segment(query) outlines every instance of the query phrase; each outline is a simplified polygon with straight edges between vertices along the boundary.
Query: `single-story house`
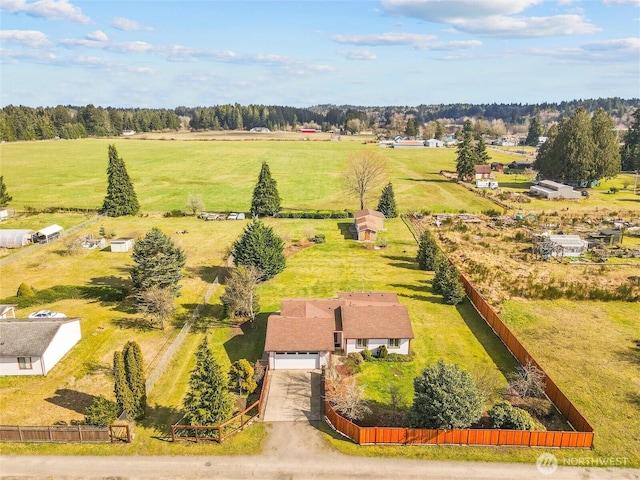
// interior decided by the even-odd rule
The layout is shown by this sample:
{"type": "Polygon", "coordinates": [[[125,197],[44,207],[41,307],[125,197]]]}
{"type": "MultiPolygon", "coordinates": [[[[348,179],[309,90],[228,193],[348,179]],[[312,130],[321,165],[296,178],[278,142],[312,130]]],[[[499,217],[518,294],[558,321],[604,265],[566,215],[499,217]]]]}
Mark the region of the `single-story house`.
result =
{"type": "Polygon", "coordinates": [[[33,230],[25,229],[0,229],[0,247],[9,248],[17,248],[22,247],[32,242],[33,238],[34,232],[33,230]]]}
{"type": "Polygon", "coordinates": [[[538,184],[530,186],[530,195],[542,197],[549,199],[576,199],[581,197],[581,192],[574,190],[571,186],[549,180],[542,180],[538,184]]]}
{"type": "Polygon", "coordinates": [[[133,248],[134,240],[133,238],[119,238],[111,241],[111,252],[129,252],[133,248]]]}
{"type": "Polygon", "coordinates": [[[492,162],[490,165],[492,171],[503,173],[504,171],[504,166],[502,163],[498,162],[492,162]]]}
{"type": "Polygon", "coordinates": [[[375,241],[377,236],[378,231],[384,230],[384,214],[378,211],[369,209],[364,209],[354,213],[354,223],[351,227],[351,230],[354,235],[354,239],[358,241],[375,241]]]}
{"type": "Polygon", "coordinates": [[[37,243],[48,243],[62,236],[64,228],[56,224],[54,224],[37,231],[33,236],[33,241],[37,243]]]}
{"type": "Polygon", "coordinates": [[[414,336],[407,308],[398,302],[397,294],[388,292],[352,292],[338,294],[337,298],[323,299],[283,299],[280,312],[269,317],[267,327],[265,347],[271,369],[315,369],[326,366],[332,353],[339,349],[345,355],[352,352],[362,352],[365,348],[375,354],[380,346],[384,345],[390,353],[409,354],[411,340],[414,336]]]}
{"type": "Polygon", "coordinates": [[[19,375],[46,375],[81,338],[80,318],[40,318],[38,319],[0,319],[0,376],[19,375]]]}
{"type": "MultiPolygon", "coordinates": [[[[0,319],[13,318],[15,318],[15,304],[1,304],[0,307],[0,319]]],[[[1,339],[0,339],[1,342],[3,340],[1,339]]]]}
{"type": "MultiPolygon", "coordinates": [[[[584,240],[578,235],[549,235],[549,241],[557,245],[561,248],[561,257],[579,257],[588,249],[588,242],[584,240]]],[[[556,256],[555,251],[550,255],[556,256]]]]}
{"type": "Polygon", "coordinates": [[[480,164],[474,166],[475,175],[475,179],[477,180],[486,179],[490,179],[492,175],[491,169],[491,165],[480,164]]]}
{"type": "Polygon", "coordinates": [[[431,148],[440,148],[444,147],[444,142],[440,140],[436,139],[429,139],[424,142],[426,147],[431,148]]]}

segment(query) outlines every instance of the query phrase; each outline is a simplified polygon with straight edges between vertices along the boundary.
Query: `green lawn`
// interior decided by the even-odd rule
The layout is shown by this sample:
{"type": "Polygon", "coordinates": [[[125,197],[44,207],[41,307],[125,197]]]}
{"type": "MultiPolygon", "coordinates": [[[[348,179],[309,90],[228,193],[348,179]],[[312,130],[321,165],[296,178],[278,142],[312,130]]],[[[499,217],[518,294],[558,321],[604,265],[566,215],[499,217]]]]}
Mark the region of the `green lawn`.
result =
{"type": "MultiPolygon", "coordinates": [[[[413,210],[480,211],[492,207],[493,203],[472,194],[436,174],[442,169],[455,170],[455,149],[394,150],[353,142],[258,141],[234,142],[162,141],[122,139],[85,139],[83,140],[1,144],[0,149],[0,172],[13,199],[12,207],[19,209],[25,207],[44,208],[52,206],[83,208],[97,208],[101,206],[106,190],[107,145],[114,143],[125,162],[135,187],[143,211],[165,211],[184,208],[189,194],[200,194],[209,210],[249,211],[252,191],[263,161],[268,162],[273,176],[277,181],[284,208],[352,210],[358,206],[357,199],[345,194],[342,174],[346,170],[349,155],[363,149],[374,150],[387,159],[389,167],[388,179],[393,182],[400,211],[413,210]],[[436,181],[425,182],[426,176],[436,181]]],[[[371,203],[376,203],[381,192],[372,192],[371,203]]]]}

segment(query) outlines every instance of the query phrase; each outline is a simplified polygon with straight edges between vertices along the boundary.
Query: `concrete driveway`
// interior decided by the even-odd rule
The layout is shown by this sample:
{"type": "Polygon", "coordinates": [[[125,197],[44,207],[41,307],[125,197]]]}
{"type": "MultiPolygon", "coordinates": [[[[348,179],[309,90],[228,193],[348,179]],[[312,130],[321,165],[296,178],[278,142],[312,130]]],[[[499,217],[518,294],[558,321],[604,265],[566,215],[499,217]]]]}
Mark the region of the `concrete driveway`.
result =
{"type": "Polygon", "coordinates": [[[291,422],[304,421],[308,422],[322,419],[321,378],[320,370],[309,371],[301,370],[270,370],[269,375],[269,384],[266,405],[263,420],[267,422],[278,422],[282,421],[291,422]]]}

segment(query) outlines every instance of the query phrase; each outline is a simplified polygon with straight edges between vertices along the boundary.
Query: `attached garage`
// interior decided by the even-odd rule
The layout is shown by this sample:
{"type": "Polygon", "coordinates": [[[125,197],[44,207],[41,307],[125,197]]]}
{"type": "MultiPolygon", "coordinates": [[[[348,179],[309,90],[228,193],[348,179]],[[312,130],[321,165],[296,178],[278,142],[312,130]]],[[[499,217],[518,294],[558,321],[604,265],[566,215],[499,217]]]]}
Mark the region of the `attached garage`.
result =
{"type": "Polygon", "coordinates": [[[320,368],[320,356],[318,352],[276,352],[274,355],[274,369],[298,369],[311,370],[320,368]]]}

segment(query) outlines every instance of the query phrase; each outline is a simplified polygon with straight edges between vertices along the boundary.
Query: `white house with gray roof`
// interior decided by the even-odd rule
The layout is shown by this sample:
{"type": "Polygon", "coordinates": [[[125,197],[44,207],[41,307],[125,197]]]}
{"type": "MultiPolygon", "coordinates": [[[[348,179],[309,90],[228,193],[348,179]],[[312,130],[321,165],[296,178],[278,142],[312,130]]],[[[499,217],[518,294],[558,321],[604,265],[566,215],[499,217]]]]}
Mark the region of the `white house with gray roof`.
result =
{"type": "Polygon", "coordinates": [[[80,318],[22,319],[4,318],[0,320],[0,376],[21,375],[46,375],[75,345],[81,339],[80,318]]]}

